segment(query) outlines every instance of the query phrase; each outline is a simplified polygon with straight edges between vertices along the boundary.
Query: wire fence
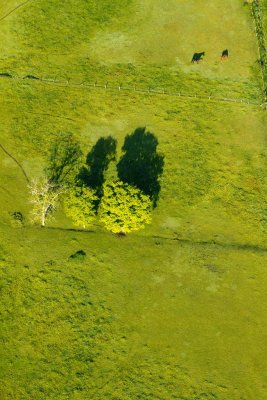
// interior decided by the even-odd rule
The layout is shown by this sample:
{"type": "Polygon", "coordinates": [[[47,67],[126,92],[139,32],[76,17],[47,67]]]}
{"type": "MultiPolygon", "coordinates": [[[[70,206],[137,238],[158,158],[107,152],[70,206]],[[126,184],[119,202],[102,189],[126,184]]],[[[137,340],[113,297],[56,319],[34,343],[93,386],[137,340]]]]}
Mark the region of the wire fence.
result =
{"type": "Polygon", "coordinates": [[[233,103],[247,105],[258,106],[267,108],[267,102],[256,101],[245,99],[238,99],[223,97],[218,97],[211,95],[200,95],[197,93],[188,93],[184,91],[176,91],[175,89],[171,89],[147,87],[143,87],[136,85],[114,84],[109,82],[103,83],[81,81],[83,82],[76,82],[70,79],[47,78],[38,77],[33,75],[27,75],[23,77],[12,75],[8,73],[0,72],[0,78],[7,78],[22,81],[32,81],[61,86],[66,86],[84,89],[88,88],[97,90],[100,89],[122,92],[130,92],[135,93],[168,96],[184,99],[211,101],[227,103],[233,103]]]}
{"type": "MultiPolygon", "coordinates": [[[[264,98],[264,101],[254,101],[246,99],[238,99],[223,97],[218,97],[211,95],[200,95],[197,93],[186,93],[184,92],[161,88],[143,87],[139,87],[136,85],[130,86],[126,86],[122,84],[115,85],[108,82],[104,84],[93,82],[85,82],[77,83],[73,82],[69,79],[65,80],[53,78],[44,78],[35,76],[30,74],[24,77],[14,76],[8,73],[0,73],[0,78],[10,78],[19,80],[30,79],[46,83],[60,85],[66,85],[74,87],[116,90],[141,93],[147,93],[185,98],[190,99],[209,100],[220,102],[244,104],[264,107],[267,111],[267,55],[265,35],[263,27],[261,4],[259,0],[254,0],[252,4],[252,14],[255,25],[255,32],[257,37],[259,54],[259,62],[262,73],[264,98]]],[[[0,21],[6,18],[12,13],[23,6],[32,1],[33,0],[26,0],[0,18],[0,21]]]]}

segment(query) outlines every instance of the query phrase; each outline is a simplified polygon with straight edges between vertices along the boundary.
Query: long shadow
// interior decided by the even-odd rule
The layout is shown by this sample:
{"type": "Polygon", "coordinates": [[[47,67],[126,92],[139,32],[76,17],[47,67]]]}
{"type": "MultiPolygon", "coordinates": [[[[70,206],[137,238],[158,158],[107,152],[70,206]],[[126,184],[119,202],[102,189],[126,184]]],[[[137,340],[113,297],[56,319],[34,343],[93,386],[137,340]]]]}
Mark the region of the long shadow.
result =
{"type": "Polygon", "coordinates": [[[107,170],[110,162],[115,160],[116,156],[116,140],[110,136],[105,138],[103,137],[99,139],[88,154],[86,158],[86,166],[81,169],[78,177],[84,184],[96,190],[99,197],[103,196],[102,195],[102,189],[105,178],[105,173],[107,170]]]}
{"type": "Polygon", "coordinates": [[[164,156],[157,153],[158,140],[153,133],[146,131],[146,128],[138,128],[131,134],[126,136],[122,149],[124,153],[117,165],[118,176],[120,180],[138,188],[148,195],[149,195],[155,207],[158,200],[161,187],[160,184],[159,179],[163,172],[164,160],[164,156]]]}
{"type": "Polygon", "coordinates": [[[52,230],[67,231],[74,232],[91,233],[97,233],[96,231],[92,230],[84,229],[72,228],[68,228],[56,227],[49,226],[45,227],[45,229],[52,230]]]}
{"type": "Polygon", "coordinates": [[[267,247],[262,246],[258,245],[237,243],[222,242],[214,240],[198,240],[200,241],[183,238],[173,237],[168,237],[164,236],[154,235],[155,236],[150,236],[155,239],[159,239],[171,241],[175,241],[181,243],[192,245],[207,246],[215,246],[220,247],[226,249],[233,249],[245,251],[253,251],[261,253],[267,253],[267,247]]]}
{"type": "MultiPolygon", "coordinates": [[[[216,246],[219,248],[227,249],[231,250],[231,249],[243,251],[252,251],[260,253],[267,253],[267,248],[259,245],[236,243],[227,243],[216,241],[207,241],[209,240],[197,241],[193,240],[184,238],[171,237],[156,235],[146,236],[138,234],[136,236],[142,239],[158,239],[166,241],[174,242],[178,242],[184,244],[196,246],[216,246]]],[[[100,234],[100,232],[98,231],[82,229],[56,227],[46,226],[48,227],[40,228],[38,227],[37,229],[42,229],[55,230],[75,232],[87,234],[89,233],[94,234],[100,234]]],[[[103,230],[102,235],[109,235],[111,234],[103,230]]],[[[117,235],[113,235],[114,237],[117,235]]]]}

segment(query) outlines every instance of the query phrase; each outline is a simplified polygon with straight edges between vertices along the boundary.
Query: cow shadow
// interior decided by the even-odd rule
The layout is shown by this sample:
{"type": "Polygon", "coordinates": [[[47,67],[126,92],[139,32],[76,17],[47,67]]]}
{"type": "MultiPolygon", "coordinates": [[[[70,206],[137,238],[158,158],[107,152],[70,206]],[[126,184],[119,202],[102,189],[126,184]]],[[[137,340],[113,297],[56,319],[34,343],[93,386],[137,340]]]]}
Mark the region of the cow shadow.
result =
{"type": "Polygon", "coordinates": [[[123,147],[122,148],[123,154],[117,165],[118,178],[122,181],[138,188],[146,194],[150,196],[154,207],[156,206],[161,188],[159,179],[163,172],[164,162],[164,156],[158,153],[157,152],[158,141],[153,133],[146,131],[146,128],[137,128],[134,132],[126,136],[123,147]]]}
{"type": "Polygon", "coordinates": [[[98,197],[101,198],[103,194],[103,186],[105,178],[105,173],[107,170],[110,162],[116,160],[116,148],[117,142],[113,137],[109,136],[107,137],[103,137],[98,140],[87,155],[86,160],[86,166],[82,167],[79,173],[78,177],[81,182],[92,189],[96,190],[98,197]]]}

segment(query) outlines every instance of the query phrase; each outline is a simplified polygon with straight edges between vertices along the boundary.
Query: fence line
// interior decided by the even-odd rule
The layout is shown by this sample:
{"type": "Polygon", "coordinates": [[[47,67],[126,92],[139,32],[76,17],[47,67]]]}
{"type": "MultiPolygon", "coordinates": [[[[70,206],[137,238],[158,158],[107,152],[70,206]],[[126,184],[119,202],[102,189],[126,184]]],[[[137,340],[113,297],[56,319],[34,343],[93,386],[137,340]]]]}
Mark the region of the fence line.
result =
{"type": "Polygon", "coordinates": [[[72,83],[68,80],[69,81],[62,81],[54,79],[40,79],[40,81],[50,83],[58,84],[58,85],[62,84],[75,87],[93,88],[97,88],[109,90],[126,91],[130,92],[143,93],[148,93],[176,97],[195,99],[209,100],[223,102],[244,104],[260,106],[266,105],[259,102],[254,102],[249,100],[215,97],[211,95],[204,95],[192,94],[180,92],[170,91],[166,89],[155,89],[151,87],[143,88],[136,86],[138,85],[128,86],[124,86],[123,84],[113,85],[108,82],[104,84],[84,82],[82,83],[72,83]]]}
{"type": "Polygon", "coordinates": [[[79,83],[71,82],[71,79],[63,80],[52,78],[43,78],[31,75],[28,75],[23,77],[17,76],[13,76],[8,73],[0,73],[0,78],[9,78],[22,81],[31,81],[39,82],[61,86],[63,85],[71,87],[101,89],[121,91],[125,91],[137,93],[144,93],[174,97],[192,99],[206,100],[227,103],[232,103],[248,105],[258,106],[267,108],[267,103],[260,102],[242,99],[237,99],[222,97],[217,97],[210,95],[198,95],[197,93],[193,94],[181,92],[182,91],[177,92],[162,88],[161,89],[157,89],[150,87],[145,88],[143,87],[138,87],[137,85],[127,86],[122,85],[124,84],[113,85],[108,82],[104,83],[106,84],[95,82],[92,83],[84,81],[79,83]]]}
{"type": "MultiPolygon", "coordinates": [[[[36,77],[32,75],[28,75],[25,77],[13,76],[8,73],[0,73],[0,78],[6,77],[19,80],[30,79],[43,82],[55,84],[66,84],[73,87],[89,87],[109,89],[113,89],[143,93],[152,93],[160,95],[173,96],[187,98],[191,98],[221,102],[236,103],[260,106],[267,109],[267,54],[265,36],[263,26],[261,6],[259,0],[254,0],[252,4],[252,14],[255,25],[255,32],[257,37],[260,60],[259,61],[262,74],[264,89],[264,102],[261,103],[248,100],[214,97],[211,95],[201,95],[178,92],[171,92],[165,89],[154,89],[150,87],[146,88],[137,88],[135,84],[133,87],[126,87],[122,85],[114,86],[111,85],[107,82],[106,84],[88,83],[84,82],[79,84],[71,83],[69,79],[67,81],[63,81],[55,79],[36,77]]],[[[21,7],[32,1],[33,0],[26,0],[2,17],[0,17],[0,21],[4,19],[21,7]]]]}

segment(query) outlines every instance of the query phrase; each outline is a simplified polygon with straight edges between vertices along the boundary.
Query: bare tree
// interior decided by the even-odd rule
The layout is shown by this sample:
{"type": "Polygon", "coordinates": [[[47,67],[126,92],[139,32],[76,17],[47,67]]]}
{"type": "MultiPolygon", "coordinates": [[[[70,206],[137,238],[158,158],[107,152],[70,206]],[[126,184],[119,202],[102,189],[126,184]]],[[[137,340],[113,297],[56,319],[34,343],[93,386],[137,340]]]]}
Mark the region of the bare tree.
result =
{"type": "Polygon", "coordinates": [[[33,205],[32,214],[32,218],[33,222],[40,223],[42,227],[44,227],[47,219],[51,217],[52,213],[56,208],[60,195],[64,192],[64,188],[49,182],[48,178],[44,178],[37,181],[37,180],[32,181],[29,185],[30,197],[30,201],[33,205]]]}

